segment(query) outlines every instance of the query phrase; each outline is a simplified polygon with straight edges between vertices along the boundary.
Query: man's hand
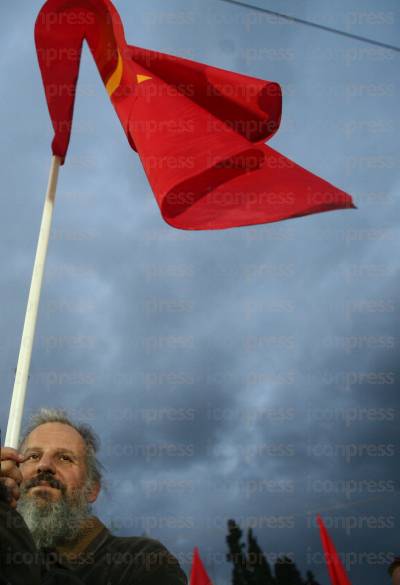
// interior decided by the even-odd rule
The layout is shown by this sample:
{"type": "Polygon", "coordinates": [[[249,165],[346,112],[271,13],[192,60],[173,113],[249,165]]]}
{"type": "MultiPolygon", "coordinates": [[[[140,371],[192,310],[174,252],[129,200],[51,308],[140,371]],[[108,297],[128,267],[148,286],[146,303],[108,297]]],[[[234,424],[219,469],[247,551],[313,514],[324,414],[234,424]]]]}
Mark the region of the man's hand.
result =
{"type": "Polygon", "coordinates": [[[0,458],[1,463],[0,478],[0,483],[6,488],[9,497],[8,502],[12,508],[16,508],[18,499],[20,495],[19,486],[23,478],[18,466],[25,458],[14,449],[5,447],[2,447],[0,458]]]}

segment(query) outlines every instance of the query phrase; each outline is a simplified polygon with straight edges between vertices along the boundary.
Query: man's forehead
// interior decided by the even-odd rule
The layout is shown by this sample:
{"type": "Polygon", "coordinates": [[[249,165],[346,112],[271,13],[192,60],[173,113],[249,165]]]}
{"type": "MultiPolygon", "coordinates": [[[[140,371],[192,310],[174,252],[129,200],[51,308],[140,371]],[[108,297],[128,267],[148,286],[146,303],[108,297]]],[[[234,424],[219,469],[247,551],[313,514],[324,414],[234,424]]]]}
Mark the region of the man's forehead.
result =
{"type": "Polygon", "coordinates": [[[63,423],[51,422],[37,426],[26,438],[23,445],[25,450],[34,446],[42,448],[49,448],[70,450],[77,453],[82,452],[85,448],[84,440],[78,431],[69,425],[63,423]]]}

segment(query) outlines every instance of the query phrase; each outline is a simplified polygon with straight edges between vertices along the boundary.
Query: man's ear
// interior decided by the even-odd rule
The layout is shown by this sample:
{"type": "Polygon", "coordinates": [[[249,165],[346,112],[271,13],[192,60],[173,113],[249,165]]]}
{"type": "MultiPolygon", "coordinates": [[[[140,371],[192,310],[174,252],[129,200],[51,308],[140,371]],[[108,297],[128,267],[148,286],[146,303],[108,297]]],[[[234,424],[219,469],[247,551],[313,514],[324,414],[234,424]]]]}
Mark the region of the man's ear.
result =
{"type": "Polygon", "coordinates": [[[99,494],[101,488],[99,483],[95,481],[92,487],[88,492],[87,499],[89,504],[95,502],[99,494]]]}

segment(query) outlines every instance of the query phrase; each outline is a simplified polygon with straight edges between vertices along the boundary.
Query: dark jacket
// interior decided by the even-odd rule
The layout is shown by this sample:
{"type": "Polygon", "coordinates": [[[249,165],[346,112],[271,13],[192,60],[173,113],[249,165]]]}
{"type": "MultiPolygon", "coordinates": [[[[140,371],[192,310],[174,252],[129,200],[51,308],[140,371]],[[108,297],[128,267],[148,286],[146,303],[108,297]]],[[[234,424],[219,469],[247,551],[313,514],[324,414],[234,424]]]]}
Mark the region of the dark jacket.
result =
{"type": "Polygon", "coordinates": [[[177,561],[160,542],[144,537],[116,537],[95,517],[91,517],[87,524],[83,538],[73,547],[59,547],[57,549],[37,551],[28,528],[19,513],[12,508],[0,498],[0,585],[187,585],[187,580],[177,561]]]}

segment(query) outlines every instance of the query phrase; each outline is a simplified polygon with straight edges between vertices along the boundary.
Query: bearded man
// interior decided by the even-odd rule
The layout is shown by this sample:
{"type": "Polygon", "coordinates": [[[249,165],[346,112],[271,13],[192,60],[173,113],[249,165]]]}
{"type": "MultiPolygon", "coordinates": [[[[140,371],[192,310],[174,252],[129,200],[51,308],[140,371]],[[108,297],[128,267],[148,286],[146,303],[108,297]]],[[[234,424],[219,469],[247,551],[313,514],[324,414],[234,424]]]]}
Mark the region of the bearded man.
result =
{"type": "Polygon", "coordinates": [[[43,409],[32,417],[32,423],[22,438],[18,450],[3,448],[1,452],[0,501],[0,584],[27,585],[187,585],[187,580],[177,561],[160,542],[144,537],[118,537],[112,534],[99,519],[91,514],[91,504],[95,502],[101,489],[102,480],[101,465],[97,459],[98,439],[89,425],[75,425],[63,411],[43,409]]]}

